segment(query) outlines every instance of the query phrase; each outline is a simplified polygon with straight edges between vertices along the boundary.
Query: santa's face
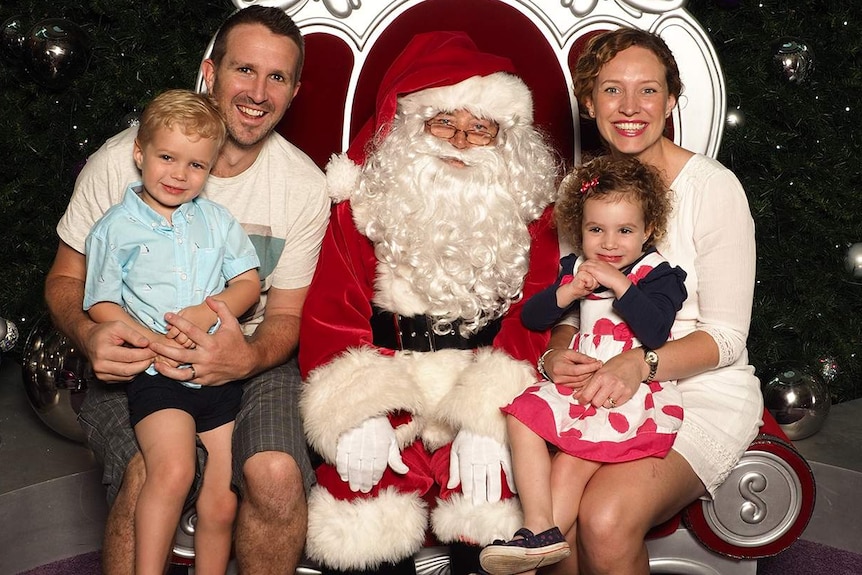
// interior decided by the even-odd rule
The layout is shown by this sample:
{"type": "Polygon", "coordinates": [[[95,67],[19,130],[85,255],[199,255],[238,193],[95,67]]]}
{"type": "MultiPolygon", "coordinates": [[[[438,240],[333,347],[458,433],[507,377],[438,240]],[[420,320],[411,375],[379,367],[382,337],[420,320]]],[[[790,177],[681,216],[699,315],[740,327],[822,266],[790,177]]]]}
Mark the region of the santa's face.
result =
{"type": "Polygon", "coordinates": [[[450,142],[466,140],[465,131],[491,130],[492,125],[458,122],[455,133],[448,138],[432,135],[421,117],[395,123],[385,139],[366,163],[360,190],[351,200],[358,228],[374,243],[379,262],[375,301],[385,309],[405,315],[430,315],[444,324],[460,319],[468,329],[477,329],[504,312],[520,294],[527,268],[530,238],[507,161],[498,146],[474,144],[460,147],[450,142]]]}
{"type": "MultiPolygon", "coordinates": [[[[468,111],[463,109],[452,112],[441,112],[425,122],[425,131],[430,134],[442,140],[446,141],[452,146],[458,149],[463,149],[492,145],[496,142],[496,138],[500,127],[492,120],[477,117],[468,111]]],[[[455,166],[464,166],[456,158],[440,158],[455,166]]]]}

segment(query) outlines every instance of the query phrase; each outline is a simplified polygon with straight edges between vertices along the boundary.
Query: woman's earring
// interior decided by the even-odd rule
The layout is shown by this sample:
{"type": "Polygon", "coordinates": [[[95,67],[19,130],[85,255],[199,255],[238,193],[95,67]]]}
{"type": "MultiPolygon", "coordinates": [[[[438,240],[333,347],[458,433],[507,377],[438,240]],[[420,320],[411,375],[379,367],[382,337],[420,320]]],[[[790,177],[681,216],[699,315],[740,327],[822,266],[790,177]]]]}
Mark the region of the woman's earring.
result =
{"type": "Polygon", "coordinates": [[[588,110],[588,114],[590,118],[595,118],[595,113],[593,109],[591,108],[589,109],[588,110]]]}

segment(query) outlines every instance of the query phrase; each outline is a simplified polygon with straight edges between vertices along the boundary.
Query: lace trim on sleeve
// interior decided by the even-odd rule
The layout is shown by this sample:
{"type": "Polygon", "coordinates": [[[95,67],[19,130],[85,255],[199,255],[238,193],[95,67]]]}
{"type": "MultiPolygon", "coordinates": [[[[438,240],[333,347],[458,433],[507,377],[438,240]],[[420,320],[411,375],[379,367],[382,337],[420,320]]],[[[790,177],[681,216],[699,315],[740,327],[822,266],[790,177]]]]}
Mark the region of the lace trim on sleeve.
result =
{"type": "Polygon", "coordinates": [[[710,335],[715,342],[719,350],[719,360],[716,368],[723,367],[734,363],[742,351],[742,348],[734,338],[730,338],[723,330],[713,326],[702,326],[700,330],[710,335]]]}

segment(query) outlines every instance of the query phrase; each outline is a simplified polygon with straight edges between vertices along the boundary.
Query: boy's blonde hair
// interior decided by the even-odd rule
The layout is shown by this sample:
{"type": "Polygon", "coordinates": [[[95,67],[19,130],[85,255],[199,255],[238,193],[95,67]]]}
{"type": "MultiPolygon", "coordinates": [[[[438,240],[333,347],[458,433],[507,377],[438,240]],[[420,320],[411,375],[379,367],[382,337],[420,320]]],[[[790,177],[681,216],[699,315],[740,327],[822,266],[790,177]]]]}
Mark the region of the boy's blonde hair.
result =
{"type": "Polygon", "coordinates": [[[220,150],[227,137],[226,125],[220,112],[209,97],[189,90],[175,89],[162,92],[148,104],[142,114],[136,139],[142,147],[151,140],[154,132],[161,128],[171,128],[175,125],[179,125],[186,136],[196,135],[202,138],[215,140],[220,150]]]}

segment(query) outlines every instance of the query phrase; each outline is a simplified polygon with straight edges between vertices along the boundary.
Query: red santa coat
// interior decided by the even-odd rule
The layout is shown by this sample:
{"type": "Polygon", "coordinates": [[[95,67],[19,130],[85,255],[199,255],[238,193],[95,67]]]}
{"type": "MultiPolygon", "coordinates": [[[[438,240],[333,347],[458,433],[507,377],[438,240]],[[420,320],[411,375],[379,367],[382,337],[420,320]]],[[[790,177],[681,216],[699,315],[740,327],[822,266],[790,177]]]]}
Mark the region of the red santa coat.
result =
{"type": "Polygon", "coordinates": [[[432,352],[405,352],[374,346],[371,324],[378,264],[372,243],[356,229],[349,201],[334,206],[315,275],[302,314],[299,360],[305,385],[301,404],[306,434],[313,448],[334,467],[338,436],[372,417],[403,412],[409,416],[393,422],[405,462],[411,470],[407,477],[398,477],[388,468],[380,485],[364,497],[331,486],[333,467],[329,467],[330,478],[322,481],[309,498],[309,530],[307,551],[310,557],[336,568],[366,568],[384,561],[397,561],[414,553],[424,543],[428,520],[426,508],[428,477],[444,490],[432,492],[447,500],[437,505],[432,520],[434,533],[441,542],[463,540],[485,545],[496,538],[508,538],[520,525],[520,508],[510,500],[478,507],[460,497],[446,497],[445,483],[448,478],[448,446],[461,428],[506,442],[505,419],[499,409],[536,380],[535,360],[546,347],[548,334],[526,330],[519,317],[523,301],[556,280],[560,250],[550,208],[528,226],[531,237],[530,263],[523,287],[523,298],[511,305],[491,346],[477,350],[446,349],[432,352]],[[425,479],[411,477],[422,466],[418,453],[443,453],[425,479]],[[407,494],[412,487],[418,495],[407,494]]]}

